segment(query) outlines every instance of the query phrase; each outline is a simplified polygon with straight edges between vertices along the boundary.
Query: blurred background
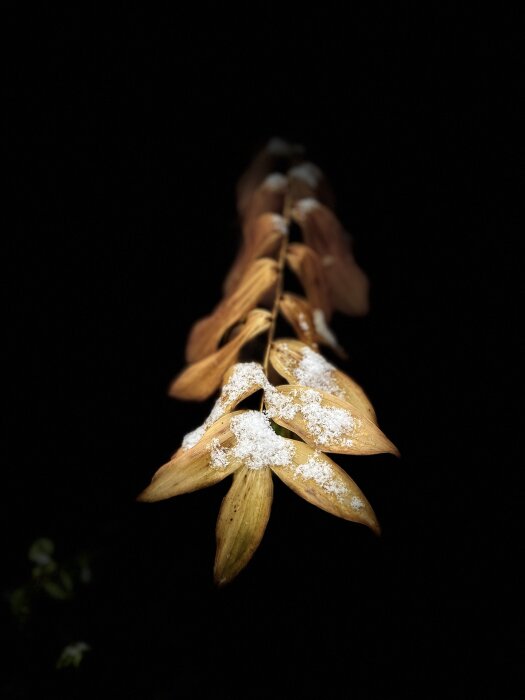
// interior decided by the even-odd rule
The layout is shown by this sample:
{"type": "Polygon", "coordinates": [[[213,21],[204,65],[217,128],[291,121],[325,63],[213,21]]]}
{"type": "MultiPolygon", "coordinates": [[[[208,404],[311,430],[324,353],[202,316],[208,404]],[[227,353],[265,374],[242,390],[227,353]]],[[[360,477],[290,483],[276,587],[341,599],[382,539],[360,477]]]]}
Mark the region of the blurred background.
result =
{"type": "MultiPolygon", "coordinates": [[[[499,343],[496,334],[479,332],[485,320],[496,316],[502,294],[491,273],[510,249],[492,244],[495,229],[517,236],[516,219],[490,182],[498,156],[500,182],[512,182],[511,150],[502,131],[492,129],[491,111],[495,103],[513,125],[515,92],[501,83],[496,66],[498,22],[452,5],[402,3],[387,9],[363,4],[344,17],[325,6],[288,13],[272,2],[239,9],[198,6],[191,12],[163,2],[154,8],[33,9],[30,17],[8,16],[7,108],[3,134],[7,145],[5,365],[7,414],[1,515],[4,534],[1,627],[6,642],[1,697],[86,697],[104,689],[122,698],[396,697],[402,695],[466,697],[480,684],[510,698],[518,657],[512,641],[519,621],[502,610],[513,581],[512,570],[503,576],[511,546],[501,533],[517,529],[519,493],[512,487],[504,456],[495,457],[492,406],[512,410],[494,397],[511,386],[511,377],[491,387],[489,359],[499,343]],[[235,208],[235,183],[257,149],[274,136],[305,144],[308,158],[322,167],[336,192],[336,213],[354,237],[356,258],[371,278],[371,314],[362,320],[335,316],[333,327],[350,358],[339,366],[362,384],[375,406],[382,429],[400,449],[402,457],[337,457],[372,503],[384,530],[381,537],[315,509],[277,482],[270,526],[250,565],[228,588],[217,590],[212,581],[216,517],[228,483],[151,506],[134,500],[188,432],[204,420],[211,404],[188,404],[167,398],[167,385],[183,366],[185,341],[192,324],[214,308],[240,240],[235,208]]],[[[511,61],[518,45],[509,32],[505,46],[511,61]]]]}

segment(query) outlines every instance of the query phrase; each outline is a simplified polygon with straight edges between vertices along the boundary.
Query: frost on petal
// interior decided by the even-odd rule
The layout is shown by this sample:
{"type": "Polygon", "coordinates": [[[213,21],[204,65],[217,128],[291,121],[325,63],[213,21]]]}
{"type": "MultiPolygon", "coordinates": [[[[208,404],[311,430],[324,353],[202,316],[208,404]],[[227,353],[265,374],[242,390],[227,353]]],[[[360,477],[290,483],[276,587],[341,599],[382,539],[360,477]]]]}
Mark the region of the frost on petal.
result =
{"type": "Polygon", "coordinates": [[[213,464],[213,450],[226,450],[234,441],[234,436],[230,428],[230,423],[235,414],[229,414],[218,421],[208,430],[195,446],[187,450],[179,450],[174,457],[154,474],[151,484],[139,495],[138,500],[147,502],[162,500],[210,486],[221,480],[233,472],[240,466],[240,462],[231,455],[217,469],[217,464],[213,464]]]}
{"type": "Polygon", "coordinates": [[[377,423],[376,415],[371,403],[363,389],[350,377],[338,369],[324,358],[321,354],[315,352],[307,345],[296,339],[277,339],[273,344],[270,355],[270,360],[274,368],[291,384],[296,384],[321,390],[348,402],[364,413],[372,422],[377,423]]]}
{"type": "Polygon", "coordinates": [[[242,463],[246,469],[257,470],[277,465],[283,466],[292,464],[294,444],[275,433],[266,415],[258,411],[247,410],[234,413],[230,425],[230,430],[233,436],[230,447],[225,449],[221,448],[221,452],[217,453],[215,445],[210,445],[210,449],[216,456],[216,466],[219,466],[225,460],[233,459],[242,463]]]}
{"type": "Polygon", "coordinates": [[[324,454],[313,449],[306,444],[297,442],[293,465],[286,467],[271,467],[275,474],[288,486],[300,496],[314,505],[336,516],[368,526],[379,535],[379,526],[373,510],[362,492],[345,471],[324,454]]]}
{"type": "Polygon", "coordinates": [[[294,432],[309,444],[318,449],[328,452],[367,455],[387,452],[398,455],[398,450],[373,422],[354,406],[334,396],[322,391],[307,388],[297,385],[284,385],[275,388],[275,392],[279,395],[279,401],[267,401],[268,415],[278,424],[294,432]]]}

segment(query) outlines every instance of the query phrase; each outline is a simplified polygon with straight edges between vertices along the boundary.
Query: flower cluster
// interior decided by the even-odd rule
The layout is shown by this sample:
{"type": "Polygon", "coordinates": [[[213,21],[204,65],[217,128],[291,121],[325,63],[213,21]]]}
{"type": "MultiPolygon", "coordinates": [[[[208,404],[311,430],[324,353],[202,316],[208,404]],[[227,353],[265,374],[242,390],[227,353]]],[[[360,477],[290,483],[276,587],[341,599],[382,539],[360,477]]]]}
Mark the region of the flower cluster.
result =
{"type": "Polygon", "coordinates": [[[319,345],[325,345],[344,358],[344,354],[328,324],[334,311],[360,316],[368,311],[368,280],[353,258],[351,241],[332,211],[333,197],[321,170],[303,159],[302,148],[273,138],[255,159],[238,184],[238,208],[243,230],[243,245],[225,281],[224,296],[211,315],[194,324],[186,349],[187,366],[172,383],[169,394],[180,399],[203,400],[218,392],[218,397],[205,423],[185,436],[181,446],[169,462],[160,468],[139,500],[156,501],[204,488],[233,474],[233,483],[222,503],[217,524],[217,548],[214,573],[217,584],[228,583],[246,566],[262,539],[270,514],[273,495],[273,474],[308,502],[339,517],[366,525],[379,534],[379,524],[369,503],[352,478],[325,453],[361,455],[399,452],[378,427],[374,410],[362,387],[319,354],[319,345]],[[239,361],[241,352],[265,332],[267,336],[265,353],[261,361],[239,361]],[[304,291],[304,296],[283,291],[285,267],[294,272],[304,291]],[[298,338],[276,339],[277,317],[285,319],[298,338]],[[257,391],[262,395],[260,410],[247,409],[241,404],[257,391]],[[304,243],[289,243],[289,232],[292,221],[299,225],[304,243]],[[272,172],[276,162],[288,162],[286,172],[272,172]]]}

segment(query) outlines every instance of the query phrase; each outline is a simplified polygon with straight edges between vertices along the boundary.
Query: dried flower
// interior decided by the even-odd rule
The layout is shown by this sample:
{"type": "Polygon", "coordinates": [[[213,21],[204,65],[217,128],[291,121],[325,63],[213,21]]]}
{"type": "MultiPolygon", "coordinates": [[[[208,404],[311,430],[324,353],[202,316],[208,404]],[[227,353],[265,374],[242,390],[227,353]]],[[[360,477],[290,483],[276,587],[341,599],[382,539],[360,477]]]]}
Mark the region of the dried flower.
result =
{"type": "Polygon", "coordinates": [[[334,309],[358,316],[368,311],[368,280],[353,258],[348,237],[330,209],[332,195],[323,173],[314,164],[301,160],[303,149],[274,138],[254,161],[238,185],[238,206],[243,232],[243,245],[224,286],[224,296],[211,315],[194,324],[185,353],[189,364],[173,382],[169,394],[180,399],[204,400],[221,388],[211,413],[202,425],[184,437],[181,447],[154,475],[151,483],[138,498],[143,501],[157,501],[207,487],[233,474],[233,483],[221,506],[217,524],[217,548],[214,571],[217,584],[229,583],[246,565],[261,542],[269,518],[273,496],[273,474],[310,503],[337,516],[364,525],[379,533],[379,523],[368,501],[347,473],[324,453],[361,455],[399,452],[379,428],[374,410],[362,387],[318,353],[319,343],[329,346],[341,356],[346,356],[327,324],[334,309]],[[238,362],[240,351],[256,337],[267,332],[266,352],[260,362],[238,362]],[[283,292],[284,266],[288,265],[303,286],[305,296],[283,292]],[[299,338],[275,339],[278,315],[286,319],[299,338]],[[303,231],[304,243],[289,243],[289,226],[293,217],[303,231]],[[260,410],[242,408],[242,402],[257,391],[262,393],[260,410]],[[289,158],[290,166],[286,173],[273,172],[278,158],[289,158]],[[287,383],[278,385],[274,379],[280,375],[287,383]]]}

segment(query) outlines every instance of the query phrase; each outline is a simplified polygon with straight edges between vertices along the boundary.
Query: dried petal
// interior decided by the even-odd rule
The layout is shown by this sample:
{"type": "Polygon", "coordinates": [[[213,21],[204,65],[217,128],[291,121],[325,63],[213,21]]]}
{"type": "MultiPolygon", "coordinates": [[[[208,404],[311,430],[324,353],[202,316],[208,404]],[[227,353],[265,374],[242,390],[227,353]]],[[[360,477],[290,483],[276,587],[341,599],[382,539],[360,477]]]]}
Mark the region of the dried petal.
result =
{"type": "Polygon", "coordinates": [[[313,248],[319,255],[326,269],[328,283],[335,308],[344,313],[358,316],[367,314],[369,307],[368,299],[369,285],[368,278],[356,262],[351,249],[351,240],[334,214],[329,208],[317,201],[314,206],[311,199],[297,201],[292,210],[292,217],[301,227],[306,244],[313,248]]]}
{"type": "Polygon", "coordinates": [[[268,290],[274,286],[278,274],[277,270],[278,266],[276,261],[269,258],[262,258],[255,261],[249,266],[237,288],[227,297],[222,300],[211,315],[197,322],[191,330],[186,349],[186,358],[188,362],[196,362],[210,355],[217,350],[218,345],[226,330],[232,326],[245,316],[247,312],[254,308],[268,290]]]}
{"type": "Polygon", "coordinates": [[[265,179],[255,190],[247,203],[244,213],[241,215],[242,229],[244,240],[249,239],[252,235],[252,230],[257,220],[262,214],[269,213],[281,214],[283,210],[288,181],[286,177],[280,173],[270,173],[265,179]]]}
{"type": "Polygon", "coordinates": [[[289,266],[298,277],[305,291],[308,300],[313,308],[317,308],[323,310],[326,319],[329,320],[332,312],[332,304],[326,278],[326,272],[317,253],[307,246],[299,243],[293,243],[289,245],[287,253],[287,262],[289,266]]]}
{"type": "Polygon", "coordinates": [[[334,194],[323,173],[315,164],[307,161],[303,161],[290,169],[287,173],[289,179],[290,195],[293,202],[307,198],[316,198],[332,209],[335,204],[334,194]]]}
{"type": "Polygon", "coordinates": [[[262,309],[255,309],[248,314],[245,324],[240,327],[238,334],[217,351],[211,355],[185,368],[170,386],[169,395],[176,398],[199,401],[208,398],[219,388],[226,370],[235,362],[242,347],[253,338],[267,330],[271,323],[271,313],[262,309]]]}
{"type": "Polygon", "coordinates": [[[228,583],[246,566],[262,540],[270,515],[273,493],[273,485],[271,471],[267,468],[260,469],[241,469],[235,474],[232,486],[222,502],[216,529],[217,547],[214,571],[214,577],[217,584],[222,585],[228,583]]]}
{"type": "Polygon", "coordinates": [[[148,502],[162,500],[210,486],[220,481],[237,469],[241,465],[240,461],[233,457],[222,467],[212,466],[212,450],[230,446],[235,438],[230,429],[230,422],[235,413],[223,417],[207,430],[202,438],[195,446],[188,450],[179,450],[174,457],[154,474],[151,484],[139,495],[138,500],[148,502]]]}
{"type": "Polygon", "coordinates": [[[379,524],[372,508],[363,493],[345,471],[324,454],[313,449],[304,443],[293,441],[295,445],[294,465],[274,467],[271,468],[281,480],[301,497],[316,506],[336,516],[369,526],[376,534],[380,534],[379,524]]]}
{"type": "Polygon", "coordinates": [[[354,406],[325,392],[296,385],[284,385],[276,387],[274,391],[265,398],[268,414],[275,422],[299,435],[305,442],[318,449],[328,452],[361,455],[388,453],[399,455],[398,450],[376,425],[354,406]]]}
{"type": "Polygon", "coordinates": [[[351,404],[361,411],[372,422],[377,423],[375,412],[363,389],[350,377],[332,365],[321,355],[299,340],[290,338],[275,340],[270,353],[270,360],[274,368],[291,384],[298,384],[327,392],[351,404]]]}
{"type": "Polygon", "coordinates": [[[256,189],[267,176],[274,171],[280,162],[285,161],[291,162],[294,159],[302,154],[304,150],[303,146],[290,143],[279,138],[272,138],[268,142],[256,155],[248,167],[239,180],[237,186],[237,208],[241,219],[245,218],[247,209],[256,189]]]}
{"type": "Polygon", "coordinates": [[[312,308],[305,299],[294,294],[290,293],[284,293],[280,299],[279,308],[284,317],[293,328],[298,337],[305,343],[312,348],[317,349],[317,335],[313,321],[312,308]]]}
{"type": "Polygon", "coordinates": [[[320,343],[330,347],[340,356],[344,358],[346,354],[339,344],[333,333],[331,333],[324,323],[320,323],[320,319],[324,319],[324,315],[321,309],[313,309],[306,299],[298,295],[291,293],[285,293],[281,296],[279,307],[281,312],[302,342],[317,350],[320,343]]]}
{"type": "Polygon", "coordinates": [[[286,223],[284,218],[278,214],[265,213],[256,220],[248,238],[244,241],[237,257],[224,283],[224,294],[230,294],[237,286],[251,261],[266,256],[273,256],[277,251],[286,231],[286,223]]]}

